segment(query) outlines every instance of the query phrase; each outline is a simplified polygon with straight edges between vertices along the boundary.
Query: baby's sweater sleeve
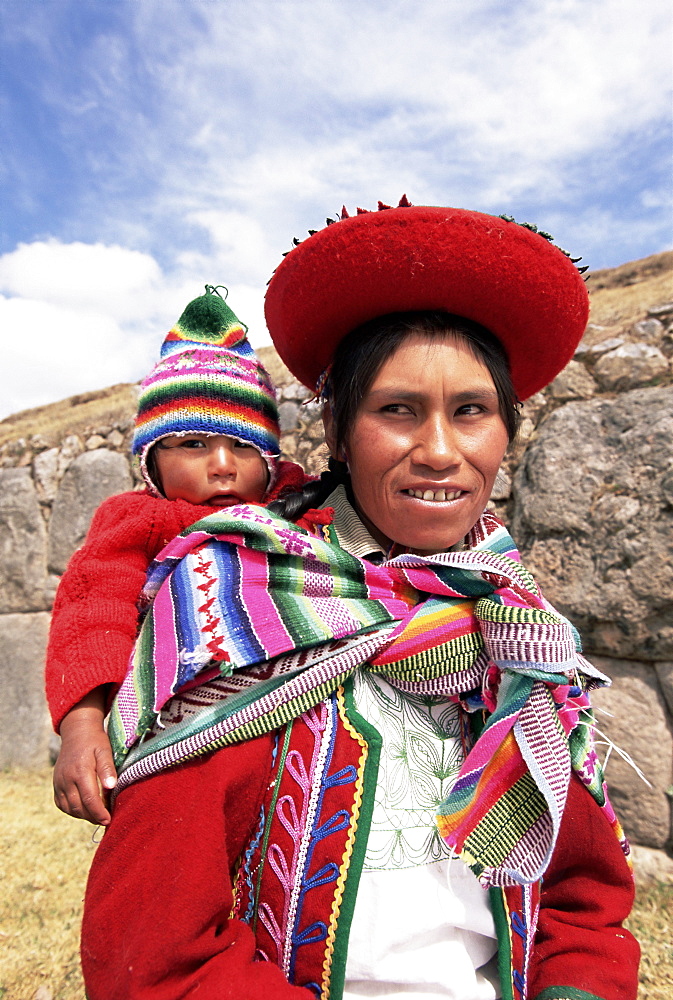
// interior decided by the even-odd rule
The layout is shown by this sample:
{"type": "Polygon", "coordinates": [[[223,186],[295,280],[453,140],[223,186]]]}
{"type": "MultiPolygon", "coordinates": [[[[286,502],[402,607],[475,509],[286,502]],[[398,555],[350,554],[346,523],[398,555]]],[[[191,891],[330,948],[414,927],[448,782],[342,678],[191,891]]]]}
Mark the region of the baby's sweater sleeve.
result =
{"type": "Polygon", "coordinates": [[[112,685],[111,694],[124,678],[137,632],[137,602],[149,563],[167,543],[189,525],[212,511],[180,500],[172,501],[152,497],[146,492],[132,492],[109,498],[96,511],[84,545],[72,557],[58,587],[53,610],[45,670],[46,693],[54,727],[57,731],[65,714],[89,692],[102,685],[112,685]]]}

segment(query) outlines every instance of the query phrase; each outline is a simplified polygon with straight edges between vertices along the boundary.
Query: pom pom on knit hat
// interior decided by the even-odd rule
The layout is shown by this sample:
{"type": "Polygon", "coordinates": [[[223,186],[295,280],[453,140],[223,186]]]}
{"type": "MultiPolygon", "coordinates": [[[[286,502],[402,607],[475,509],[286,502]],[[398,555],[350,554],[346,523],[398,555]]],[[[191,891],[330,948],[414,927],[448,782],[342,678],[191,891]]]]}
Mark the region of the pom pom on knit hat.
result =
{"type": "Polygon", "coordinates": [[[142,473],[152,493],[161,496],[147,468],[147,456],[152,446],[166,436],[184,436],[192,434],[225,435],[254,446],[266,461],[270,475],[269,488],[274,483],[280,449],[278,415],[275,393],[270,377],[257,358],[246,336],[246,330],[214,286],[206,285],[206,293],[188,304],[177,323],[168,333],[162,346],[160,360],[141,384],[132,450],[139,456],[142,473]]]}

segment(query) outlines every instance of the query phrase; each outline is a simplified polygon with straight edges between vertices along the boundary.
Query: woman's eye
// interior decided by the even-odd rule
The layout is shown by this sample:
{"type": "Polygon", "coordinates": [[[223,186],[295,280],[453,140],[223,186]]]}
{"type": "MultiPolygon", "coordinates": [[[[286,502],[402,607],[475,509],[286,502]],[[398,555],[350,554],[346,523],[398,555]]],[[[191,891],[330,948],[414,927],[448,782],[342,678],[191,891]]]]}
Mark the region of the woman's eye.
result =
{"type": "Polygon", "coordinates": [[[412,412],[407,404],[397,403],[390,403],[381,407],[381,412],[385,413],[400,414],[408,414],[412,412]]]}
{"type": "Polygon", "coordinates": [[[484,407],[477,404],[466,404],[460,407],[457,412],[460,415],[464,415],[469,416],[476,415],[480,414],[484,412],[484,407]]]}
{"type": "Polygon", "coordinates": [[[246,450],[254,448],[254,446],[247,442],[235,440],[234,445],[235,448],[246,449],[246,450]]]}
{"type": "Polygon", "coordinates": [[[180,446],[184,448],[190,449],[194,449],[205,448],[205,443],[197,439],[188,439],[181,442],[180,446]]]}

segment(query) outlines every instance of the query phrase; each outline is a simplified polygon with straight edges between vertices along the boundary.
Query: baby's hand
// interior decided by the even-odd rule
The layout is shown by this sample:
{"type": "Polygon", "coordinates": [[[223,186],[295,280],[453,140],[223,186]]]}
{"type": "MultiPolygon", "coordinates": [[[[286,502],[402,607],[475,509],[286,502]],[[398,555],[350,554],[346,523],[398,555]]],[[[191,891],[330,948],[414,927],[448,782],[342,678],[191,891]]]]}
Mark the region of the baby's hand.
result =
{"type": "Polygon", "coordinates": [[[107,826],[111,818],[103,796],[116,785],[116,775],[110,743],[103,726],[104,710],[104,696],[100,688],[89,694],[64,717],[60,729],[62,740],[61,749],[53,771],[54,800],[59,809],[73,817],[85,819],[92,823],[107,826]]]}

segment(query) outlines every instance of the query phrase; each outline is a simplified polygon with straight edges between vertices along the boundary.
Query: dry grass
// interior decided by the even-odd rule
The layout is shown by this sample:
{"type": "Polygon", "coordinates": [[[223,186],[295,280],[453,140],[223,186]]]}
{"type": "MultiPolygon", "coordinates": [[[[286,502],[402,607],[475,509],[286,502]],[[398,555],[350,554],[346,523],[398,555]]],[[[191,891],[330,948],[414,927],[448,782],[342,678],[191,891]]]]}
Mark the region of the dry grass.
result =
{"type": "Polygon", "coordinates": [[[669,251],[608,270],[593,272],[588,285],[590,293],[590,322],[605,327],[629,325],[643,318],[649,308],[669,302],[673,299],[672,289],[673,251],[669,251]]]}
{"type": "Polygon", "coordinates": [[[81,907],[87,871],[95,848],[92,842],[93,827],[65,816],[56,809],[51,798],[51,776],[49,772],[0,772],[0,881],[0,997],[4,1000],[83,1000],[84,991],[79,968],[78,941],[81,907]]]}
{"type": "MultiPolygon", "coordinates": [[[[0,812],[2,819],[0,838],[0,882],[3,888],[0,900],[0,1000],[85,1000],[78,957],[79,922],[86,875],[94,849],[91,826],[58,813],[51,800],[51,776],[49,772],[13,771],[0,772],[0,812]]],[[[641,887],[629,925],[641,942],[643,953],[639,1000],[669,1000],[673,995],[673,945],[670,928],[673,917],[673,886],[657,882],[641,887]]]]}
{"type": "Polygon", "coordinates": [[[671,930],[673,919],[673,885],[655,881],[638,889],[637,902],[628,922],[628,927],[641,943],[642,953],[640,972],[640,981],[639,1000],[670,1000],[673,996],[673,937],[671,930]]]}
{"type": "Polygon", "coordinates": [[[85,430],[133,417],[137,403],[137,390],[135,385],[124,383],[104,389],[81,394],[50,404],[14,414],[0,421],[0,446],[9,441],[41,435],[50,447],[59,444],[66,435],[81,433],[85,430]]]}

